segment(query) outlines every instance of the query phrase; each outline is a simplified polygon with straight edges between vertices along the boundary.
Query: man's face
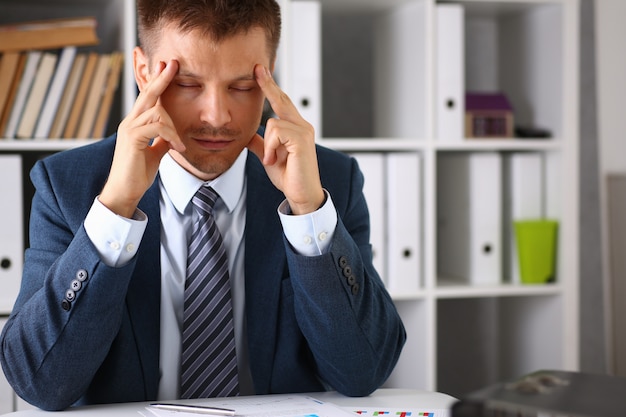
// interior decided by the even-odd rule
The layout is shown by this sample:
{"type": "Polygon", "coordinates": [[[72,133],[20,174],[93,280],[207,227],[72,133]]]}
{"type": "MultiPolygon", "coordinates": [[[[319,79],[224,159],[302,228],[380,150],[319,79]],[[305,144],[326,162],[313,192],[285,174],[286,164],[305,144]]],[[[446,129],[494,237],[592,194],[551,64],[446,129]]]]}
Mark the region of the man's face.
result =
{"type": "MultiPolygon", "coordinates": [[[[258,27],[217,43],[196,31],[182,34],[172,24],[162,29],[162,35],[150,58],[140,53],[136,59],[150,60],[150,65],[142,68],[146,79],[151,79],[160,62],[167,62],[173,59],[179,62],[179,72],[161,96],[160,102],[169,115],[186,149],[182,154],[170,149],[171,156],[189,172],[204,180],[212,179],[229,169],[240,153],[248,144],[258,128],[262,114],[264,96],[254,77],[254,66],[259,63],[271,69],[270,57],[264,31],[258,27]]],[[[138,76],[140,87],[142,77],[138,76]]]]}

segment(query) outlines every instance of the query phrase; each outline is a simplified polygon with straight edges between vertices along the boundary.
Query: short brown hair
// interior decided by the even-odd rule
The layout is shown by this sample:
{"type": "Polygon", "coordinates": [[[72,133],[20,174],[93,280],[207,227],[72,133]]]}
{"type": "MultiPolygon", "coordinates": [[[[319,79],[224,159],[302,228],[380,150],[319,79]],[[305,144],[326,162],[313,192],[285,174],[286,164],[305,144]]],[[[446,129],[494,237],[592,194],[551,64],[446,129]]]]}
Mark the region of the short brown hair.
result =
{"type": "Polygon", "coordinates": [[[160,28],[170,23],[176,24],[182,32],[188,32],[198,30],[218,42],[229,37],[249,30],[254,27],[261,27],[265,32],[272,61],[275,58],[281,31],[281,22],[280,7],[275,0],[137,0],[138,24],[138,33],[140,45],[149,56],[157,41],[160,28]]]}

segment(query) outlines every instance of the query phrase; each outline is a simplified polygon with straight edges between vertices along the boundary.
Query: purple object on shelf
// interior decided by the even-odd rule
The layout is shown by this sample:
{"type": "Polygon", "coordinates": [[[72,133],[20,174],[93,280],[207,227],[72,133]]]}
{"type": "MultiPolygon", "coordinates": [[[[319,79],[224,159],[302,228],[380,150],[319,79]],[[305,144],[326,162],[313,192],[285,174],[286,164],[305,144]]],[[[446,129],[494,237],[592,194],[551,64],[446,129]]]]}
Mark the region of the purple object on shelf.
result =
{"type": "Polygon", "coordinates": [[[498,93],[480,93],[468,92],[466,95],[466,111],[472,111],[481,110],[492,111],[497,110],[512,111],[512,107],[504,94],[498,93]]]}

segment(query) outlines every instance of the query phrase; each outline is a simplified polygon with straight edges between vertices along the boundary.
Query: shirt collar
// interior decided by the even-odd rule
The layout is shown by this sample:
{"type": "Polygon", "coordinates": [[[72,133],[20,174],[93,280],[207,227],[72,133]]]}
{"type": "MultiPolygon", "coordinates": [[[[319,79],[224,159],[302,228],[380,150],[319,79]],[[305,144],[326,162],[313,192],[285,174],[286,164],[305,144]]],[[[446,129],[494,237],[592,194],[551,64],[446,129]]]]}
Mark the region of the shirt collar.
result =
{"type": "Polygon", "coordinates": [[[245,171],[245,166],[248,150],[244,149],[230,168],[225,172],[215,179],[210,181],[203,181],[187,171],[176,162],[168,153],[162,158],[159,169],[160,177],[164,188],[177,211],[182,214],[184,213],[193,196],[202,185],[206,184],[212,187],[219,195],[222,200],[225,204],[229,212],[233,211],[237,205],[242,195],[243,191],[245,171]]]}

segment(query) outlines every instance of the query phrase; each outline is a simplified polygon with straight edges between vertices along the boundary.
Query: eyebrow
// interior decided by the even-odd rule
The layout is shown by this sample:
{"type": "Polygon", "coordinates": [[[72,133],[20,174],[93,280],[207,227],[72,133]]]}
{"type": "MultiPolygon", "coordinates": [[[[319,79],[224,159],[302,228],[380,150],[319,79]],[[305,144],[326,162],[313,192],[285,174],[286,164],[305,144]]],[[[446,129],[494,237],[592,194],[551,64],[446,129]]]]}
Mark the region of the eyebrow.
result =
{"type": "MultiPolygon", "coordinates": [[[[253,71],[252,73],[247,74],[243,74],[239,76],[237,76],[230,80],[231,82],[242,81],[256,81],[256,79],[253,71]]],[[[179,71],[176,75],[176,77],[186,77],[195,79],[199,79],[203,77],[195,73],[183,70],[179,70],[179,71]]]]}

